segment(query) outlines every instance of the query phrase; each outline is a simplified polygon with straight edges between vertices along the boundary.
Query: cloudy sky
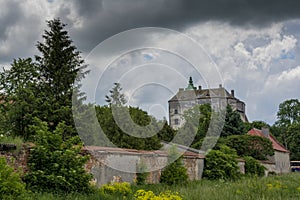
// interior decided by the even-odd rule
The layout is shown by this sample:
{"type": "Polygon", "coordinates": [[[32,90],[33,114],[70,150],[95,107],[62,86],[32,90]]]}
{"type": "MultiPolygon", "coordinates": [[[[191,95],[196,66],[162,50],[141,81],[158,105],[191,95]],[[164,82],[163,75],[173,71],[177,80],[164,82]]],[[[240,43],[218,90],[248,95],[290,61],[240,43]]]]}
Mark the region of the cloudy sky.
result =
{"type": "Polygon", "coordinates": [[[0,0],[0,64],[7,67],[14,58],[32,57],[38,53],[35,46],[38,41],[42,41],[43,30],[47,28],[45,21],[58,17],[67,24],[66,28],[75,44],[92,71],[82,87],[87,91],[89,100],[100,104],[104,103],[104,97],[115,82],[120,82],[130,104],[142,107],[151,113],[160,117],[167,115],[167,101],[175,94],[179,87],[186,87],[189,76],[193,76],[195,85],[200,85],[204,88],[209,87],[216,87],[222,83],[228,91],[234,89],[237,97],[245,102],[249,121],[262,120],[271,124],[275,121],[279,103],[287,99],[300,98],[300,55],[300,2],[295,0],[267,0],[263,1],[253,0],[212,0],[208,1],[186,0],[69,0],[63,1],[53,0],[0,0]]]}

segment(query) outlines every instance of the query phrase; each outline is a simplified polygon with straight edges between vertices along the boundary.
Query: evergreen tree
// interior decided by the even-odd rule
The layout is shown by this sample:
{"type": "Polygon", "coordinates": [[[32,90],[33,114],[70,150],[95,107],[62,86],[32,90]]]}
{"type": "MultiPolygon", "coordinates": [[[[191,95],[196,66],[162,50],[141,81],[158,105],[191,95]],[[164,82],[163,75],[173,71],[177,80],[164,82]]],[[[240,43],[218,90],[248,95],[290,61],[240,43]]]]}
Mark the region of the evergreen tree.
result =
{"type": "Polygon", "coordinates": [[[43,103],[39,106],[43,112],[42,119],[52,125],[52,130],[60,121],[66,121],[67,124],[74,126],[72,115],[72,96],[74,91],[79,99],[84,97],[78,92],[80,85],[75,82],[75,80],[79,82],[89,71],[84,71],[86,67],[80,55],[80,53],[72,43],[67,31],[63,29],[66,25],[61,22],[60,19],[55,19],[47,22],[49,30],[45,30],[43,37],[45,41],[41,42],[38,42],[37,47],[41,54],[36,56],[35,57],[37,61],[40,81],[41,81],[41,91],[40,95],[43,103]]]}
{"type": "Polygon", "coordinates": [[[106,101],[111,107],[111,105],[120,106],[124,106],[127,102],[127,101],[124,94],[122,93],[122,89],[120,83],[114,83],[114,87],[109,91],[110,95],[106,95],[105,98],[106,96],[106,101]]]}
{"type": "Polygon", "coordinates": [[[182,156],[179,156],[176,146],[172,146],[169,150],[168,154],[168,166],[165,167],[161,173],[160,182],[163,183],[170,185],[177,184],[183,184],[188,182],[188,178],[187,170],[184,165],[183,163],[182,156]]]}
{"type": "Polygon", "coordinates": [[[221,133],[221,137],[226,137],[232,135],[239,135],[244,134],[244,124],[238,112],[237,111],[233,111],[230,105],[228,105],[226,109],[226,113],[225,122],[223,129],[221,133]]]}

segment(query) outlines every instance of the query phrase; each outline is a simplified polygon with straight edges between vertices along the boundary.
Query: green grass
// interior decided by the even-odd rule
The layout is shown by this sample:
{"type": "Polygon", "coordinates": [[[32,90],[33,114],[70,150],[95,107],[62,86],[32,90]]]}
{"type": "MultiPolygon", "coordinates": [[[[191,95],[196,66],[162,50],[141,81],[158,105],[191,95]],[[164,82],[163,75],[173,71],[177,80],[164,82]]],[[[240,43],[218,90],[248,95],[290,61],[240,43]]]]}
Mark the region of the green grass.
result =
{"type": "Polygon", "coordinates": [[[23,139],[20,137],[6,136],[1,134],[0,137],[0,143],[9,143],[14,144],[16,145],[16,149],[15,150],[11,150],[8,152],[11,152],[15,154],[18,154],[21,150],[23,143],[23,139]]]}
{"type": "MultiPolygon", "coordinates": [[[[275,200],[300,199],[300,173],[292,173],[287,175],[256,178],[249,178],[245,177],[240,180],[232,182],[215,181],[203,180],[190,182],[189,184],[183,185],[170,186],[159,184],[155,185],[133,186],[132,185],[133,193],[138,189],[151,190],[157,194],[163,191],[170,190],[174,192],[178,192],[185,200],[197,200],[201,199],[208,200],[241,200],[239,199],[248,200],[275,200]]],[[[121,196],[115,196],[96,194],[83,194],[77,193],[65,195],[57,195],[45,193],[43,194],[32,194],[25,198],[29,200],[33,199],[40,200],[46,199],[52,200],[56,199],[61,200],[99,200],[112,200],[125,199],[121,196]]],[[[126,199],[134,199],[132,194],[126,199]]]]}

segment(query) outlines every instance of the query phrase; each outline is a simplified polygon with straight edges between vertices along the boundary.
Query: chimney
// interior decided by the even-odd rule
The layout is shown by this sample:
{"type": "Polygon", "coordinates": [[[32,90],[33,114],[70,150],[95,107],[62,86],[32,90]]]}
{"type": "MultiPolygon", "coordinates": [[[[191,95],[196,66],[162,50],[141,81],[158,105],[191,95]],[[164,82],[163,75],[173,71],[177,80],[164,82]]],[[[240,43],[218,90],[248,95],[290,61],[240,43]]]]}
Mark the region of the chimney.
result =
{"type": "Polygon", "coordinates": [[[231,90],[231,96],[234,97],[234,90],[231,90]]]}
{"type": "Polygon", "coordinates": [[[200,84],[198,87],[199,92],[200,91],[202,90],[202,86],[200,84]]]}
{"type": "Polygon", "coordinates": [[[265,137],[269,138],[269,128],[267,127],[262,127],[262,132],[265,137]]]}
{"type": "Polygon", "coordinates": [[[222,84],[219,84],[219,88],[222,88],[222,84]]]}

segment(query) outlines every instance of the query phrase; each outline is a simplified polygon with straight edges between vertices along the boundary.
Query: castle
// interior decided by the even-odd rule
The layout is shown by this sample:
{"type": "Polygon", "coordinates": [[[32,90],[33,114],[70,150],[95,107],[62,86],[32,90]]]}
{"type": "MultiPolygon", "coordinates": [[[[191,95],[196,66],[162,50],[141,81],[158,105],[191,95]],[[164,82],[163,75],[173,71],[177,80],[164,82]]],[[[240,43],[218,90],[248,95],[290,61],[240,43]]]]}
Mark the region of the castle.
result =
{"type": "Polygon", "coordinates": [[[225,109],[227,105],[229,105],[240,114],[242,121],[248,121],[245,112],[245,103],[237,98],[235,96],[233,89],[230,94],[220,83],[219,88],[203,89],[201,86],[195,87],[193,83],[192,77],[190,77],[188,85],[185,89],[180,87],[176,95],[171,98],[168,102],[169,108],[169,123],[172,128],[177,129],[184,125],[183,115],[184,111],[188,110],[196,105],[206,104],[210,104],[214,110],[219,109],[225,109]]]}

